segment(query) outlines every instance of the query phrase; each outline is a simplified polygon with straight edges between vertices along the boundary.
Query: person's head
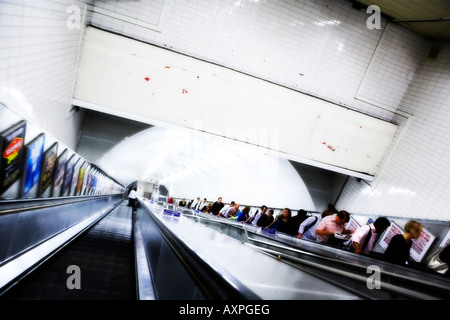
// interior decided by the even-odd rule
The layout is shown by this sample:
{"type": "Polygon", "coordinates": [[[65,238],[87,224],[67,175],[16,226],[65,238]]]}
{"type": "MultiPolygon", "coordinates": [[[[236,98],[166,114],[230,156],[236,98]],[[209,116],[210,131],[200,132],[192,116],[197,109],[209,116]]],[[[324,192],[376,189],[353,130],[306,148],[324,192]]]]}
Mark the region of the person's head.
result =
{"type": "Polygon", "coordinates": [[[234,207],[235,206],[235,202],[233,200],[232,202],[231,200],[230,207],[234,207]]]}
{"type": "Polygon", "coordinates": [[[199,202],[200,201],[200,197],[197,197],[197,201],[199,202]]]}
{"type": "Polygon", "coordinates": [[[272,209],[268,209],[267,213],[269,217],[273,216],[274,212],[274,210],[272,209]]]}
{"type": "Polygon", "coordinates": [[[384,217],[380,217],[375,220],[374,225],[376,232],[376,233],[380,234],[386,230],[390,225],[390,223],[388,219],[384,217]]]}
{"type": "Polygon", "coordinates": [[[322,212],[321,217],[322,219],[327,216],[332,215],[334,214],[332,210],[328,209],[326,209],[322,212]]]}
{"type": "Polygon", "coordinates": [[[298,212],[297,216],[300,217],[305,217],[307,216],[307,212],[305,210],[301,209],[298,211],[298,212]]]}
{"type": "Polygon", "coordinates": [[[251,206],[245,206],[243,210],[241,211],[245,214],[249,214],[251,208],[249,207],[251,206]]]}
{"type": "Polygon", "coordinates": [[[212,204],[211,203],[207,203],[206,207],[207,209],[211,208],[212,204]]]}
{"type": "Polygon", "coordinates": [[[264,214],[267,210],[267,206],[266,205],[262,205],[264,206],[261,206],[261,214],[264,214]]]}
{"type": "Polygon", "coordinates": [[[222,197],[219,197],[218,199],[218,203],[222,203],[222,197]]]}
{"type": "Polygon", "coordinates": [[[291,210],[288,208],[284,208],[282,214],[285,218],[286,217],[290,218],[291,216],[291,210]]]}
{"type": "Polygon", "coordinates": [[[350,216],[348,212],[344,210],[340,210],[336,215],[336,222],[341,225],[343,225],[348,222],[349,222],[350,218],[350,216]]]}
{"type": "Polygon", "coordinates": [[[207,200],[207,198],[205,198],[204,197],[203,202],[206,202],[207,200]]]}
{"type": "Polygon", "coordinates": [[[411,234],[413,239],[418,239],[420,236],[423,230],[423,226],[418,222],[413,220],[409,221],[405,224],[405,232],[411,234]]]}

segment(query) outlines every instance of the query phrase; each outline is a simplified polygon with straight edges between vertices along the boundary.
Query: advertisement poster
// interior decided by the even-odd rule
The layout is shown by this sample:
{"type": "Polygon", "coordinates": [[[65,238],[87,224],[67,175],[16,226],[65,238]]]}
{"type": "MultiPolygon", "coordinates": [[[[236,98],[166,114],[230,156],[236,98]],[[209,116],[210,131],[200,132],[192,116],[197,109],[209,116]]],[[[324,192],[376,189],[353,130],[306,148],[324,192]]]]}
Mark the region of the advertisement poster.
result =
{"type": "Polygon", "coordinates": [[[54,182],[53,187],[52,196],[59,196],[61,195],[62,185],[67,164],[67,149],[65,149],[58,158],[57,161],[54,177],[54,182]]]}
{"type": "Polygon", "coordinates": [[[428,231],[428,230],[424,228],[422,232],[420,237],[416,240],[412,239],[412,244],[410,252],[410,255],[413,260],[417,262],[420,262],[426,254],[430,248],[435,239],[435,236],[428,231]]]}
{"type": "Polygon", "coordinates": [[[91,168],[91,166],[88,162],[85,166],[84,176],[82,182],[82,186],[81,190],[80,195],[86,195],[87,188],[87,184],[89,175],[91,168]]]}
{"type": "Polygon", "coordinates": [[[75,195],[80,195],[83,185],[84,178],[86,170],[87,163],[85,161],[81,167],[79,171],[78,179],[77,182],[75,192],[74,196],[75,195]]]}
{"type": "Polygon", "coordinates": [[[41,167],[43,152],[45,138],[45,134],[41,134],[26,146],[25,169],[25,174],[23,192],[24,197],[28,193],[39,180],[40,175],[41,171],[41,167]]]}
{"type": "Polygon", "coordinates": [[[0,188],[0,194],[4,193],[8,188],[20,178],[23,170],[24,141],[26,129],[26,121],[21,121],[15,125],[0,134],[0,148],[2,156],[0,163],[0,179],[1,183],[0,188]]]}
{"type": "Polygon", "coordinates": [[[391,225],[386,231],[382,237],[379,242],[379,245],[385,250],[386,250],[391,240],[391,238],[397,234],[403,234],[404,232],[404,230],[399,227],[396,223],[392,222],[391,221],[391,225]]]}
{"type": "Polygon", "coordinates": [[[88,176],[86,188],[86,195],[90,195],[94,194],[94,185],[96,173],[96,169],[95,168],[91,168],[91,169],[88,176]]]}
{"type": "Polygon", "coordinates": [[[63,195],[69,190],[71,185],[73,173],[74,171],[74,167],[78,159],[75,158],[75,154],[74,156],[73,154],[67,162],[66,169],[64,176],[64,178],[61,195],[63,195]]]}
{"type": "Polygon", "coordinates": [[[69,195],[76,195],[76,189],[79,177],[80,169],[83,163],[80,158],[78,160],[75,165],[73,171],[71,184],[70,193],[69,195]]]}
{"type": "Polygon", "coordinates": [[[55,143],[44,152],[42,166],[42,171],[39,188],[39,196],[41,196],[52,184],[56,166],[57,158],[58,145],[59,144],[55,143]]]}
{"type": "Polygon", "coordinates": [[[358,222],[354,219],[351,216],[349,221],[346,225],[345,229],[355,231],[359,228],[360,228],[360,226],[358,222]]]}
{"type": "Polygon", "coordinates": [[[449,230],[446,235],[441,242],[439,246],[440,247],[444,247],[448,245],[450,245],[450,230],[449,230]]]}

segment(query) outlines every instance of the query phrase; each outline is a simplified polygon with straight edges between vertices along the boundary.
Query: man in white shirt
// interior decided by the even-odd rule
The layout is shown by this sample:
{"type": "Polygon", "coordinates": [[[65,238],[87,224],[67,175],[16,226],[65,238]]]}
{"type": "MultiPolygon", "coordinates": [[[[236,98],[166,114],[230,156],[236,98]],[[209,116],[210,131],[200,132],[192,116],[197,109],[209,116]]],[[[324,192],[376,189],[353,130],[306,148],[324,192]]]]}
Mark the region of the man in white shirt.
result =
{"type": "Polygon", "coordinates": [[[203,207],[205,207],[207,204],[207,198],[204,198],[203,200],[198,206],[197,210],[202,211],[203,207]]]}
{"type": "Polygon", "coordinates": [[[190,208],[193,209],[198,210],[198,208],[201,203],[200,197],[197,197],[196,201],[193,203],[192,203],[190,208]]]}
{"type": "Polygon", "coordinates": [[[267,210],[267,206],[263,205],[262,207],[261,205],[260,211],[253,217],[248,219],[249,222],[250,220],[252,225],[256,226],[260,218],[265,215],[267,210]]]}

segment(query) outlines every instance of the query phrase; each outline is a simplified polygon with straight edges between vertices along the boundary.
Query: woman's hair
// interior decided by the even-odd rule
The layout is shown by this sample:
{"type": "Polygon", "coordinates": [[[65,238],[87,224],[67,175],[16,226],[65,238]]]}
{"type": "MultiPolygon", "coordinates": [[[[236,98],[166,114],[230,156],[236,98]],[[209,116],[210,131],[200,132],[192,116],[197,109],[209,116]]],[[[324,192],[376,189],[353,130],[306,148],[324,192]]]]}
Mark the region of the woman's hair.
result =
{"type": "Polygon", "coordinates": [[[289,214],[289,218],[290,217],[292,216],[291,211],[289,208],[285,208],[284,210],[287,210],[289,214]]]}
{"type": "Polygon", "coordinates": [[[249,207],[251,206],[245,206],[243,210],[242,209],[242,213],[247,214],[249,213],[251,208],[249,207]]]}
{"type": "Polygon", "coordinates": [[[419,222],[412,220],[410,221],[408,221],[405,225],[405,231],[409,233],[413,234],[413,236],[418,237],[422,233],[423,227],[419,222]]]}

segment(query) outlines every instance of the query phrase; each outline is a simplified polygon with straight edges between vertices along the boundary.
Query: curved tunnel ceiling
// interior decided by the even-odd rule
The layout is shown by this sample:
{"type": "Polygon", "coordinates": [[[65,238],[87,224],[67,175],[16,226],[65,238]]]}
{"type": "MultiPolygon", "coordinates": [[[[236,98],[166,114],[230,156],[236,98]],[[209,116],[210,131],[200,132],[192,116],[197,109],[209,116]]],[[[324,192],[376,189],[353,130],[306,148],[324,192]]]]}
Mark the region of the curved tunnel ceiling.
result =
{"type": "Polygon", "coordinates": [[[152,127],[123,140],[112,148],[97,160],[96,164],[124,185],[128,185],[137,180],[146,179],[156,180],[161,184],[167,187],[171,195],[178,197],[194,198],[198,196],[205,197],[210,201],[216,200],[218,196],[222,196],[225,202],[233,201],[256,206],[264,204],[274,207],[281,207],[302,208],[308,210],[315,210],[310,194],[300,176],[288,160],[270,155],[265,154],[264,149],[256,147],[229,139],[188,129],[179,128],[152,127]]]}

